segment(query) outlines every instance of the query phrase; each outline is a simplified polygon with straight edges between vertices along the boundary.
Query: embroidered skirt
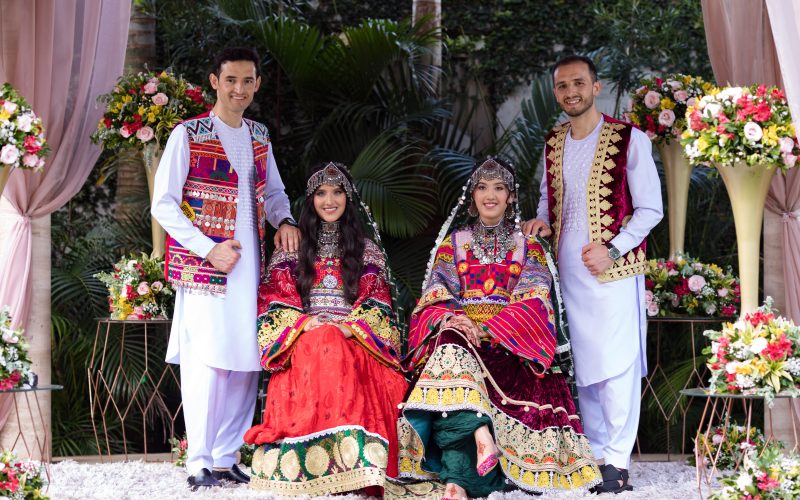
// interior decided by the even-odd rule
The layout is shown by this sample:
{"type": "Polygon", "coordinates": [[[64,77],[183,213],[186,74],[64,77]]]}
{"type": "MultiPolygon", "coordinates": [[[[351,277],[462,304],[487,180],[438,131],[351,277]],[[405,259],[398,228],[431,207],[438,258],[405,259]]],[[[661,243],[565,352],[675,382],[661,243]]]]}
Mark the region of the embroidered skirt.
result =
{"type": "Polygon", "coordinates": [[[478,418],[489,416],[489,424],[500,452],[500,467],[505,477],[523,490],[544,493],[581,488],[587,489],[602,481],[565,378],[560,374],[549,373],[538,377],[524,362],[501,347],[485,342],[477,348],[469,344],[459,332],[445,329],[435,341],[435,349],[419,375],[403,408],[403,416],[398,421],[400,468],[400,477],[423,479],[433,479],[442,468],[441,461],[444,457],[432,434],[437,428],[435,420],[448,418],[447,414],[471,412],[478,418]]]}
{"type": "Polygon", "coordinates": [[[273,374],[269,382],[263,423],[252,428],[245,434],[244,442],[260,445],[254,455],[250,487],[267,490],[279,495],[324,495],[385,485],[386,476],[397,477],[397,452],[396,423],[399,410],[407,385],[402,375],[377,361],[353,340],[345,338],[336,326],[323,325],[301,335],[297,340],[287,370],[273,374]]]}

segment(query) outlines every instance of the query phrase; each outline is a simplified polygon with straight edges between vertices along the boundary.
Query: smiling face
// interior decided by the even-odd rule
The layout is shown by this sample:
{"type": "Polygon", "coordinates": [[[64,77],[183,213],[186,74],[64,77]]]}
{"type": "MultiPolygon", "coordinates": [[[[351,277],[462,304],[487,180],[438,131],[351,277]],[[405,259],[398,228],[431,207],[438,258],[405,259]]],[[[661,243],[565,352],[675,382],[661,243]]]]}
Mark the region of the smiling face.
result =
{"type": "Polygon", "coordinates": [[[313,194],[314,207],[317,214],[324,222],[334,222],[339,220],[342,216],[345,210],[347,202],[347,196],[345,191],[341,185],[336,185],[322,184],[313,194]]]}
{"type": "Polygon", "coordinates": [[[554,71],[554,91],[557,101],[563,110],[571,117],[577,117],[583,114],[593,107],[595,97],[599,95],[601,86],[598,81],[593,82],[589,67],[586,63],[578,61],[560,66],[554,71]]]}
{"type": "Polygon", "coordinates": [[[214,107],[215,113],[221,117],[227,117],[236,115],[241,116],[252,101],[255,93],[259,88],[261,80],[256,74],[256,68],[254,62],[247,60],[225,61],[220,67],[220,72],[219,76],[213,73],[209,77],[211,85],[217,92],[217,101],[214,107]]]}
{"type": "Polygon", "coordinates": [[[481,220],[485,225],[490,226],[498,224],[502,219],[509,204],[514,200],[508,188],[501,179],[496,179],[488,180],[481,178],[478,182],[472,194],[473,200],[481,220]]]}

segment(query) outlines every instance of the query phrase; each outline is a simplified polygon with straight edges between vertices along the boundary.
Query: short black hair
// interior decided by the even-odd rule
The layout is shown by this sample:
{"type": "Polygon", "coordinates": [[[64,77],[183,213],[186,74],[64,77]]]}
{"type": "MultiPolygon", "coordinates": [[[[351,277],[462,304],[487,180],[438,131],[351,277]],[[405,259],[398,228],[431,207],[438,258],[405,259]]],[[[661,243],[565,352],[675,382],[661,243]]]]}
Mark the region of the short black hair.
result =
{"type": "Polygon", "coordinates": [[[588,66],[593,83],[598,80],[598,76],[597,69],[593,61],[589,58],[585,56],[573,54],[561,58],[554,64],[551,71],[551,75],[554,81],[555,76],[555,72],[559,67],[578,62],[584,63],[588,66]]]}
{"type": "Polygon", "coordinates": [[[222,63],[233,61],[250,61],[254,63],[257,77],[261,77],[260,59],[257,53],[254,49],[247,47],[228,47],[217,53],[213,61],[212,73],[219,77],[221,70],[222,63]]]}

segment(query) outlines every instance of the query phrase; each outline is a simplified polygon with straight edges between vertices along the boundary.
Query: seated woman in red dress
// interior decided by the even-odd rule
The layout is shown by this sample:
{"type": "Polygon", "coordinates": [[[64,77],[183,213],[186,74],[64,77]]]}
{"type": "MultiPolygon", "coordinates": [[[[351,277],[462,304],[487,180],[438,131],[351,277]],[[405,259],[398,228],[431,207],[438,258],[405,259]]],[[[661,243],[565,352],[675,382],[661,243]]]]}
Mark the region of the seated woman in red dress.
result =
{"type": "Polygon", "coordinates": [[[258,294],[258,340],[262,355],[262,366],[272,374],[268,384],[263,423],[248,430],[243,440],[259,445],[253,458],[251,488],[268,490],[277,495],[303,495],[316,496],[363,489],[379,495],[387,477],[397,477],[397,451],[396,428],[398,409],[407,388],[398,360],[401,339],[392,308],[392,297],[384,254],[377,244],[365,236],[362,217],[370,217],[360,208],[350,174],[343,165],[331,163],[317,167],[309,177],[300,225],[303,236],[298,254],[275,251],[258,294]]]}
{"type": "Polygon", "coordinates": [[[417,374],[400,419],[400,474],[404,477],[424,479],[437,478],[446,485],[446,498],[484,497],[511,484],[528,492],[541,493],[574,489],[588,489],[600,481],[600,474],[583,429],[569,385],[572,368],[569,342],[558,300],[557,274],[546,242],[523,237],[519,229],[519,213],[514,200],[517,188],[513,166],[500,159],[490,158],[475,166],[459,203],[442,230],[423,288],[421,298],[412,315],[409,336],[409,365],[417,374]],[[450,227],[462,223],[455,231],[450,227]]]}

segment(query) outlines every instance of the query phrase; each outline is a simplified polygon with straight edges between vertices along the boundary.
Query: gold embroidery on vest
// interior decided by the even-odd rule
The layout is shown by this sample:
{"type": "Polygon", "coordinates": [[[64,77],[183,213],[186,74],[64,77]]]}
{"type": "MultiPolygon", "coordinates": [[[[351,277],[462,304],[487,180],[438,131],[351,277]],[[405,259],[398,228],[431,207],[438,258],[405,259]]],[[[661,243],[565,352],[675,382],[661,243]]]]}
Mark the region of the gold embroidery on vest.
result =
{"type": "Polygon", "coordinates": [[[190,221],[194,222],[195,218],[196,218],[195,213],[193,209],[189,204],[188,202],[184,200],[181,204],[180,207],[182,211],[190,221]]]}
{"type": "Polygon", "coordinates": [[[553,209],[554,219],[552,222],[553,238],[553,248],[556,255],[558,247],[560,232],[563,216],[563,160],[565,140],[569,129],[568,125],[562,125],[554,129],[554,135],[549,139],[547,144],[550,148],[548,155],[551,165],[549,171],[552,177],[552,188],[554,192],[554,205],[553,209]]]}

